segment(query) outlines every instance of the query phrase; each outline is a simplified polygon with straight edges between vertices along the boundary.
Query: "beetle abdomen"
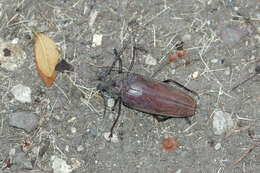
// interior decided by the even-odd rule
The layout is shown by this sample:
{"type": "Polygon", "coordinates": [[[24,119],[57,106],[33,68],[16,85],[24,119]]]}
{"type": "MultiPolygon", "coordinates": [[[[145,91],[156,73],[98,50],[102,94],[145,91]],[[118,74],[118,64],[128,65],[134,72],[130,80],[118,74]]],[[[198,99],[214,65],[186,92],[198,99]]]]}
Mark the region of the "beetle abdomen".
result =
{"type": "Polygon", "coordinates": [[[136,110],[156,115],[160,115],[172,117],[183,117],[194,116],[196,107],[196,102],[193,98],[182,91],[176,89],[169,85],[165,83],[156,81],[137,74],[129,74],[128,78],[124,82],[125,86],[123,87],[122,94],[122,100],[125,105],[136,110]]]}

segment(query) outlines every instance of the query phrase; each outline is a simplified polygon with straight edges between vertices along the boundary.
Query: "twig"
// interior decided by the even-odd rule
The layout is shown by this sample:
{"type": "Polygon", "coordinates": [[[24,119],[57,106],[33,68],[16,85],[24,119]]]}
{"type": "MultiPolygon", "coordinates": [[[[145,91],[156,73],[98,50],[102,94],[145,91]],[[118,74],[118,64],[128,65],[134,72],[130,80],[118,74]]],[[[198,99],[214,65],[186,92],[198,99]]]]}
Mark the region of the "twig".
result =
{"type": "Polygon", "coordinates": [[[249,125],[242,128],[236,129],[234,129],[232,130],[225,135],[226,138],[232,135],[232,134],[239,133],[242,131],[244,131],[249,129],[252,127],[249,125]]]}
{"type": "Polygon", "coordinates": [[[153,29],[154,37],[154,49],[156,46],[156,30],[155,25],[153,25],[153,29]]]}
{"type": "Polygon", "coordinates": [[[251,79],[252,79],[260,73],[255,73],[255,74],[248,78],[242,82],[233,87],[231,91],[235,90],[237,88],[247,82],[251,79]]]}
{"type": "Polygon", "coordinates": [[[254,142],[253,145],[240,157],[235,163],[236,166],[239,162],[240,164],[240,160],[241,162],[249,153],[253,151],[253,150],[256,146],[256,145],[254,142]]]}
{"type": "Polygon", "coordinates": [[[197,124],[197,121],[191,125],[183,131],[184,133],[189,131],[191,128],[197,124]]]}
{"type": "Polygon", "coordinates": [[[164,9],[154,16],[148,21],[144,24],[142,25],[144,26],[148,24],[154,20],[156,18],[169,9],[169,7],[168,7],[164,9]]]}

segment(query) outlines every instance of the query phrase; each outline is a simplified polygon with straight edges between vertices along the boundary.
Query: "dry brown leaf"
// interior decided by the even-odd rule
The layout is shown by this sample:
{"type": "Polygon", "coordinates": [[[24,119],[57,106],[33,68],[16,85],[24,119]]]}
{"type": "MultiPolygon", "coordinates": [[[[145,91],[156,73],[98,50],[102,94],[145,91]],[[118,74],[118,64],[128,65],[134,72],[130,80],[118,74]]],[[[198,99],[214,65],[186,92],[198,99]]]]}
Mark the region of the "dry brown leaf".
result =
{"type": "Polygon", "coordinates": [[[43,81],[45,85],[49,88],[50,88],[54,81],[56,77],[56,71],[54,71],[51,77],[48,77],[43,74],[43,71],[42,73],[38,66],[37,61],[36,63],[36,68],[39,75],[43,81]]]}
{"type": "Polygon", "coordinates": [[[35,42],[34,46],[35,58],[36,64],[37,64],[39,69],[38,71],[42,72],[47,78],[51,78],[52,77],[54,72],[56,73],[55,71],[55,67],[58,62],[59,57],[59,53],[56,46],[55,42],[51,39],[45,35],[40,33],[34,32],[33,31],[35,42]]]}

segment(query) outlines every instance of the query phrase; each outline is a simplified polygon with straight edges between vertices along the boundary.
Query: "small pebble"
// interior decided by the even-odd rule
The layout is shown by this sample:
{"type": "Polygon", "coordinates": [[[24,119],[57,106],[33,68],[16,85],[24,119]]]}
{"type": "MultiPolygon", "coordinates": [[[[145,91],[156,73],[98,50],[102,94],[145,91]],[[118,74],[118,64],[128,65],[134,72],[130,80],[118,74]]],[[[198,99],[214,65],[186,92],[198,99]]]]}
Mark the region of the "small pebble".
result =
{"type": "Polygon", "coordinates": [[[19,39],[18,38],[14,38],[11,42],[13,44],[18,44],[19,39]]]}
{"type": "Polygon", "coordinates": [[[172,76],[173,75],[176,73],[176,69],[172,69],[171,72],[172,76]]]}
{"type": "Polygon", "coordinates": [[[90,135],[93,137],[96,137],[97,136],[97,132],[95,128],[90,128],[89,131],[90,131],[90,135]]]}
{"type": "Polygon", "coordinates": [[[94,34],[93,36],[92,47],[94,47],[101,46],[102,42],[102,39],[103,35],[99,34],[94,34]]]}
{"type": "Polygon", "coordinates": [[[234,125],[234,122],[230,114],[226,112],[221,111],[219,110],[220,111],[215,111],[213,117],[213,130],[216,135],[220,135],[232,129],[234,125]]]}
{"type": "Polygon", "coordinates": [[[257,42],[260,43],[260,34],[256,34],[254,37],[257,42]]]}
{"type": "Polygon", "coordinates": [[[231,8],[233,4],[232,1],[231,1],[227,3],[226,8],[231,8]]]}
{"type": "Polygon", "coordinates": [[[11,93],[14,95],[15,99],[23,103],[31,103],[31,89],[28,87],[21,84],[19,84],[15,86],[11,89],[11,93]]]}
{"type": "Polygon", "coordinates": [[[65,160],[59,158],[55,156],[53,156],[52,159],[53,160],[52,167],[54,173],[68,173],[72,172],[72,170],[71,166],[66,163],[66,161],[63,161],[65,160]]]}
{"type": "Polygon", "coordinates": [[[30,132],[38,126],[38,119],[33,113],[29,112],[15,112],[17,113],[12,113],[9,122],[10,126],[11,126],[22,129],[28,132],[28,133],[30,132]]]}
{"type": "Polygon", "coordinates": [[[77,132],[77,129],[74,127],[71,127],[71,131],[73,135],[74,134],[77,132]]]}
{"type": "Polygon", "coordinates": [[[27,169],[31,170],[33,167],[33,166],[30,160],[28,160],[25,153],[20,152],[19,154],[18,152],[14,158],[13,163],[17,168],[18,169],[27,169]]]}
{"type": "Polygon", "coordinates": [[[108,117],[110,120],[114,120],[114,117],[117,116],[112,113],[110,113],[108,117]]]}
{"type": "Polygon", "coordinates": [[[80,152],[84,150],[84,147],[81,145],[80,144],[77,148],[77,151],[80,152]]]}
{"type": "Polygon", "coordinates": [[[197,71],[195,72],[193,72],[192,77],[193,79],[197,79],[199,76],[199,72],[197,71]]]}
{"type": "Polygon", "coordinates": [[[221,143],[217,143],[215,146],[215,150],[219,150],[221,147],[221,143]]]}
{"type": "Polygon", "coordinates": [[[245,41],[245,46],[247,47],[249,43],[248,41],[245,41]]]}
{"type": "Polygon", "coordinates": [[[16,152],[16,150],[17,149],[13,148],[9,151],[9,156],[14,156],[16,152]]]}
{"type": "Polygon", "coordinates": [[[66,145],[65,147],[65,151],[68,152],[69,152],[69,145],[66,145]]]}
{"type": "Polygon", "coordinates": [[[70,123],[76,120],[76,117],[73,117],[69,119],[68,122],[69,123],[70,123]]]}
{"type": "Polygon", "coordinates": [[[115,100],[113,98],[109,98],[107,101],[107,106],[111,108],[114,106],[115,100]]]}
{"type": "Polygon", "coordinates": [[[224,73],[226,76],[230,75],[230,68],[226,68],[224,72],[224,73]]]}
{"type": "Polygon", "coordinates": [[[189,34],[185,34],[184,36],[183,34],[182,41],[185,42],[192,40],[191,39],[191,35],[189,34]]]}
{"type": "Polygon", "coordinates": [[[223,29],[221,33],[221,38],[224,44],[230,46],[232,46],[238,43],[245,34],[246,36],[246,33],[239,29],[238,28],[234,29],[230,27],[227,27],[223,29]]]}
{"type": "Polygon", "coordinates": [[[145,64],[150,65],[156,65],[157,64],[157,60],[149,54],[148,55],[144,55],[145,60],[145,64]]]}
{"type": "Polygon", "coordinates": [[[182,171],[183,170],[179,169],[175,172],[177,173],[181,173],[182,171]]]}
{"type": "Polygon", "coordinates": [[[212,63],[214,64],[218,62],[218,59],[212,59],[211,62],[212,63]]]}
{"type": "Polygon", "coordinates": [[[110,141],[114,143],[118,143],[119,141],[119,139],[117,135],[115,134],[113,134],[112,138],[108,137],[110,136],[110,132],[105,132],[104,135],[105,140],[110,141]]]}
{"type": "Polygon", "coordinates": [[[54,117],[55,119],[59,121],[64,121],[62,120],[66,117],[65,116],[64,114],[58,115],[56,114],[54,117]]]}
{"type": "Polygon", "coordinates": [[[256,60],[255,54],[254,56],[253,54],[250,58],[251,62],[252,61],[256,60]]]}
{"type": "Polygon", "coordinates": [[[21,45],[18,44],[18,39],[13,39],[15,40],[5,42],[0,39],[0,67],[5,69],[9,71],[14,71],[16,70],[24,64],[24,60],[26,59],[26,55],[24,51],[22,50],[21,45]]]}
{"type": "Polygon", "coordinates": [[[240,67],[239,66],[235,66],[235,70],[240,71],[240,67]]]}
{"type": "Polygon", "coordinates": [[[176,139],[172,137],[168,137],[164,139],[163,138],[161,145],[162,143],[162,148],[164,152],[170,152],[174,151],[179,148],[179,144],[177,140],[178,139],[176,139]]]}
{"type": "Polygon", "coordinates": [[[71,165],[73,170],[79,168],[81,164],[80,161],[79,161],[74,158],[71,159],[72,164],[71,165]]]}
{"type": "Polygon", "coordinates": [[[235,6],[234,9],[236,11],[240,10],[239,9],[239,7],[235,6]]]}

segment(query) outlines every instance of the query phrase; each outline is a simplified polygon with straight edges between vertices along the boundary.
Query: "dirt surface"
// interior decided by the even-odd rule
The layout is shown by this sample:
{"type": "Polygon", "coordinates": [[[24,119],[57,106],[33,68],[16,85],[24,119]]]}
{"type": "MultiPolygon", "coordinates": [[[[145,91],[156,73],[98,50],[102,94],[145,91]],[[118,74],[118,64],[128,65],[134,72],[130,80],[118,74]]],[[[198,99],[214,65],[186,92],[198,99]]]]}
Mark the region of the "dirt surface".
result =
{"type": "Polygon", "coordinates": [[[0,0],[1,23],[0,38],[4,41],[12,41],[16,38],[27,56],[23,65],[11,72],[0,67],[0,162],[1,172],[52,172],[55,164],[61,162],[58,157],[67,163],[62,172],[99,172],[137,172],[216,173],[260,173],[259,123],[260,105],[259,75],[233,90],[231,89],[245,79],[253,75],[260,59],[260,5],[258,0],[243,1],[163,0],[138,0],[134,1],[108,0],[104,1],[80,0],[38,1],[0,0]],[[151,116],[123,107],[120,119],[113,131],[118,138],[108,142],[103,136],[109,132],[117,113],[108,108],[106,116],[103,117],[104,104],[102,99],[95,89],[98,83],[97,78],[114,61],[113,48],[120,50],[126,41],[128,45],[122,56],[124,71],[131,63],[131,50],[134,42],[138,48],[133,72],[150,76],[168,60],[172,54],[178,53],[175,46],[183,40],[186,53],[185,58],[164,66],[154,79],[160,80],[173,79],[198,93],[196,115],[190,118],[191,124],[183,119],[171,119],[164,122],[158,122],[151,116]],[[73,73],[58,73],[54,84],[50,89],[45,86],[36,71],[33,49],[34,45],[32,30],[44,33],[56,42],[60,53],[60,59],[64,59],[75,67],[73,73]],[[13,127],[8,123],[12,113],[24,111],[35,114],[39,121],[37,128],[29,132],[13,127]],[[214,113],[219,110],[231,116],[235,126],[218,136],[212,126],[214,113]],[[11,89],[19,83],[31,89],[31,102],[23,103],[14,98],[11,89]],[[179,148],[171,152],[165,152],[161,145],[163,138],[174,137],[179,142],[179,148]],[[14,161],[18,154],[32,163],[32,168],[19,166],[14,161]],[[102,45],[93,45],[93,39],[94,34],[102,36],[102,45]],[[148,56],[157,60],[154,66],[145,61],[148,56]],[[187,59],[191,62],[184,65],[187,59]]]}

